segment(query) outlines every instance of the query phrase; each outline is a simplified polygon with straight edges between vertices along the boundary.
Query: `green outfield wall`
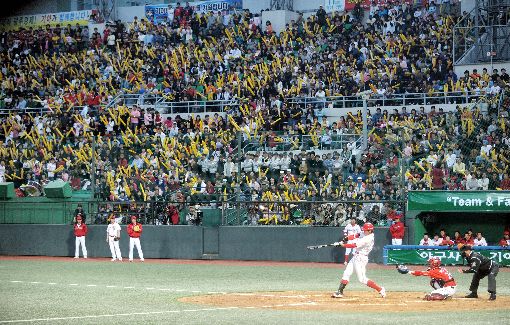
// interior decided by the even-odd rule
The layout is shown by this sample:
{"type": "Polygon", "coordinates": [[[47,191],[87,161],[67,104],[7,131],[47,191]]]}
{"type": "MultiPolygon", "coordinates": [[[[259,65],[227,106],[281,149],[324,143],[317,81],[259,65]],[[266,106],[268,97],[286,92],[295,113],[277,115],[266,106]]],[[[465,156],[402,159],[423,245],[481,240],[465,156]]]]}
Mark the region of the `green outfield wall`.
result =
{"type": "MultiPolygon", "coordinates": [[[[156,226],[146,225],[141,240],[145,258],[206,259],[248,260],[299,261],[322,262],[343,262],[344,248],[331,247],[309,251],[305,246],[330,243],[340,240],[342,236],[342,228],[328,227],[280,226],[232,226],[212,227],[190,226],[156,226]]],[[[0,224],[0,255],[74,256],[75,239],[71,225],[0,224]]],[[[106,240],[106,225],[90,225],[86,243],[90,257],[111,257],[106,240]]],[[[384,246],[391,243],[388,227],[378,227],[375,231],[376,241],[374,249],[369,257],[372,262],[382,263],[382,251],[384,246]]],[[[120,245],[123,257],[128,257],[129,239],[126,232],[126,226],[123,225],[120,245]]]]}

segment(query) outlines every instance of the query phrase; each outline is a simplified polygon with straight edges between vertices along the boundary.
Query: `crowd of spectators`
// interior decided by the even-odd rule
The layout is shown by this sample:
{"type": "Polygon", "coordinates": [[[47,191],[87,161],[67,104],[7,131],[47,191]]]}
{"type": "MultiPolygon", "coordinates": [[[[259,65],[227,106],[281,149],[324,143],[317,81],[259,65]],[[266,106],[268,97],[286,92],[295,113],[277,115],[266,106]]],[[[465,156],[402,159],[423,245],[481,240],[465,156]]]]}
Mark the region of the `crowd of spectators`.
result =
{"type": "MultiPolygon", "coordinates": [[[[502,114],[482,114],[478,106],[460,105],[456,112],[430,111],[401,108],[390,112],[375,106],[368,117],[370,134],[367,150],[361,151],[355,135],[360,133],[361,113],[344,115],[334,120],[323,115],[327,96],[351,95],[370,89],[377,98],[388,98],[397,93],[425,92],[432,96],[473,93],[486,98],[492,108],[509,81],[506,71],[472,71],[458,77],[453,71],[451,28],[459,18],[452,9],[441,14],[432,3],[422,7],[397,4],[371,7],[369,20],[365,24],[344,13],[300,17],[277,36],[268,22],[262,23],[260,15],[247,12],[228,14],[197,14],[184,7],[168,23],[156,25],[144,18],[125,25],[119,21],[108,27],[102,35],[95,29],[89,38],[86,28],[69,26],[3,33],[1,39],[2,79],[0,107],[9,111],[1,117],[0,181],[14,181],[18,189],[23,185],[40,186],[56,178],[71,182],[74,189],[94,189],[101,199],[111,201],[170,201],[180,210],[186,202],[211,202],[215,206],[234,197],[242,201],[276,201],[289,203],[250,205],[246,223],[298,223],[324,225],[343,225],[351,216],[383,225],[400,206],[396,203],[411,189],[510,189],[507,158],[510,153],[509,125],[504,102],[502,114]],[[230,107],[228,117],[221,114],[168,118],[151,109],[110,103],[119,90],[146,98],[157,95],[170,101],[234,99],[241,104],[230,107]],[[315,97],[317,101],[305,105],[288,99],[293,96],[315,97]],[[31,115],[24,112],[27,107],[43,107],[47,113],[31,115]],[[347,203],[298,205],[300,201],[340,201],[347,203]],[[243,132],[240,142],[235,131],[243,132]],[[385,204],[365,201],[392,201],[385,204]],[[240,157],[237,152],[250,148],[240,157]]],[[[171,220],[168,207],[161,207],[167,224],[171,220]]]]}

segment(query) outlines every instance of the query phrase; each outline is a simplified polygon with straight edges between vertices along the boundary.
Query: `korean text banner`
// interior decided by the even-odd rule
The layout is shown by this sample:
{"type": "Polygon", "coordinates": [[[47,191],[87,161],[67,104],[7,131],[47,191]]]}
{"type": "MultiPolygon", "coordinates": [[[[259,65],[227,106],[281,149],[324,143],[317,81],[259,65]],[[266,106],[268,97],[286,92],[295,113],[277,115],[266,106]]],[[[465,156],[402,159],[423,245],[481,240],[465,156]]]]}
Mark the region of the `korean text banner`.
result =
{"type": "MultiPolygon", "coordinates": [[[[387,264],[405,264],[426,265],[428,260],[433,257],[437,257],[440,258],[443,265],[463,265],[465,260],[461,257],[461,252],[457,250],[444,250],[422,249],[405,250],[397,249],[388,249],[387,256],[387,264]]],[[[477,252],[487,257],[498,263],[499,265],[506,266],[510,266],[510,250],[502,250],[497,249],[493,250],[481,250],[477,252]]]]}
{"type": "Polygon", "coordinates": [[[6,31],[17,30],[20,28],[25,28],[34,27],[32,28],[45,27],[47,24],[54,28],[58,23],[61,27],[65,27],[68,23],[75,27],[76,24],[83,25],[88,25],[93,10],[82,10],[80,11],[75,11],[55,13],[32,15],[28,15],[8,17],[0,19],[0,30],[6,31]]]}

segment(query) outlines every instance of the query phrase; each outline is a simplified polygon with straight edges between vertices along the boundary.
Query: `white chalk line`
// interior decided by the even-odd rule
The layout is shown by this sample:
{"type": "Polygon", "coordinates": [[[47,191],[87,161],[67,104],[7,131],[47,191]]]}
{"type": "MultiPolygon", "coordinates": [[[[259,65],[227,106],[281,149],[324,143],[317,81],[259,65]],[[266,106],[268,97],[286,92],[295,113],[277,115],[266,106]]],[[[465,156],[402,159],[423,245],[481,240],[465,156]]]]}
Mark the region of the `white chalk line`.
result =
{"type": "Polygon", "coordinates": [[[40,318],[28,319],[6,320],[0,320],[0,324],[13,323],[23,323],[38,322],[49,321],[47,322],[62,320],[76,320],[85,319],[108,318],[122,316],[129,316],[142,315],[140,316],[152,315],[171,314],[193,312],[216,311],[225,310],[246,309],[269,308],[292,306],[297,306],[314,305],[317,303],[311,302],[304,302],[306,303],[283,304],[274,305],[239,307],[236,306],[228,307],[208,308],[200,309],[169,310],[165,311],[143,312],[112,314],[90,315],[79,316],[59,317],[40,318]]]}
{"type": "Polygon", "coordinates": [[[362,303],[358,305],[365,306],[382,306],[380,305],[389,306],[406,306],[409,304],[405,303],[362,303]]]}

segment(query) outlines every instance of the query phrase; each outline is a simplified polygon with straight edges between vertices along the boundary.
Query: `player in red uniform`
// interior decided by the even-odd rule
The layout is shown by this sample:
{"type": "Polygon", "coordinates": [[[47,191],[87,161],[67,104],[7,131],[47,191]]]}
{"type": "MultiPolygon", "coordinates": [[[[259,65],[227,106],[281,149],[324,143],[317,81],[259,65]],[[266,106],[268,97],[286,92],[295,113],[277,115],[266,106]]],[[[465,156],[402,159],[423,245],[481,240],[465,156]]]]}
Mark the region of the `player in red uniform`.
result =
{"type": "Polygon", "coordinates": [[[85,258],[87,258],[87,251],[85,243],[85,236],[87,235],[88,229],[86,225],[87,224],[82,223],[82,217],[80,213],[76,217],[76,222],[74,225],[74,235],[76,236],[75,245],[75,254],[74,258],[79,258],[79,248],[81,244],[84,259],[85,258]]]}
{"type": "Polygon", "coordinates": [[[510,246],[510,231],[505,230],[503,238],[500,240],[499,245],[503,247],[507,247],[510,246]]]}
{"type": "Polygon", "coordinates": [[[129,261],[132,262],[133,260],[133,247],[136,246],[137,250],[140,259],[143,263],[144,259],[143,254],[140,242],[140,237],[143,231],[142,224],[138,223],[137,220],[136,216],[132,216],[131,219],[132,222],[128,225],[127,230],[128,234],[130,238],[129,249],[129,261]]]}
{"type": "Polygon", "coordinates": [[[400,217],[401,218],[399,214],[394,215],[394,221],[392,225],[390,226],[389,230],[391,234],[392,238],[392,245],[402,245],[402,240],[404,236],[405,229],[404,227],[404,223],[400,221],[400,217]]]}
{"type": "Polygon", "coordinates": [[[433,257],[428,260],[429,268],[425,271],[418,270],[412,271],[407,270],[407,272],[399,270],[399,272],[404,273],[415,276],[429,276],[431,279],[430,284],[434,289],[431,293],[426,295],[423,300],[443,300],[447,299],[451,297],[455,294],[456,288],[456,283],[454,279],[450,273],[445,268],[441,267],[441,260],[437,257],[433,257]]]}

